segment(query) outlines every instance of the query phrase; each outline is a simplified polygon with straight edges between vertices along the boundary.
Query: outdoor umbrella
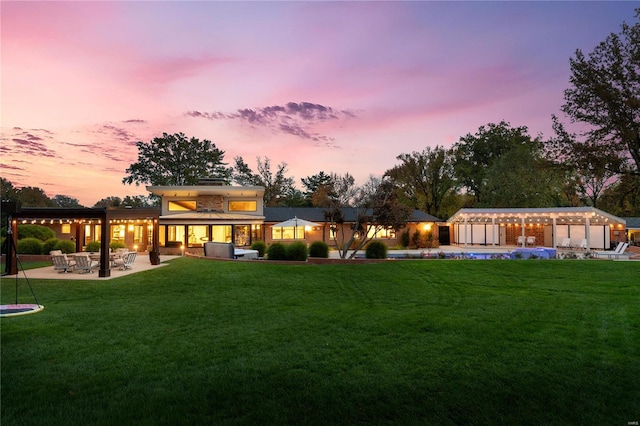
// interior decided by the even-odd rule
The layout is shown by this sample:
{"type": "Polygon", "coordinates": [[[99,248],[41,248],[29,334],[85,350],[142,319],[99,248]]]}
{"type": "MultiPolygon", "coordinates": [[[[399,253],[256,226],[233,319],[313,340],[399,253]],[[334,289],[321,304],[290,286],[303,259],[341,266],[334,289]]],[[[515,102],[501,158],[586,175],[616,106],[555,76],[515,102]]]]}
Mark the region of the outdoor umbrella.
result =
{"type": "Polygon", "coordinates": [[[321,224],[313,222],[298,218],[295,215],[294,218],[289,219],[285,221],[272,225],[273,228],[277,228],[292,227],[296,228],[299,227],[317,227],[321,226],[321,224]]]}

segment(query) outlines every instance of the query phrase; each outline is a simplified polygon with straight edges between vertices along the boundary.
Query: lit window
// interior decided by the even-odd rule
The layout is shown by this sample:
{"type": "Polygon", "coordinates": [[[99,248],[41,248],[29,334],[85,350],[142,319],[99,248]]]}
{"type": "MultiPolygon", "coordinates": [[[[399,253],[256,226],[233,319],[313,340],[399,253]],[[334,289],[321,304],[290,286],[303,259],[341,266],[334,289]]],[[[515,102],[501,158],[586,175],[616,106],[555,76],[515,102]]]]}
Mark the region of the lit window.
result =
{"type": "Polygon", "coordinates": [[[210,241],[228,243],[232,241],[232,225],[213,225],[211,232],[211,237],[210,241]]]}
{"type": "Polygon", "coordinates": [[[193,225],[188,227],[188,247],[202,247],[204,242],[209,241],[208,232],[208,225],[193,225]]]}
{"type": "Polygon", "coordinates": [[[304,231],[304,227],[281,227],[276,228],[272,228],[272,240],[283,240],[300,239],[304,239],[305,237],[304,231]],[[295,231],[295,236],[293,235],[295,231]]]}
{"type": "Polygon", "coordinates": [[[61,233],[66,234],[70,234],[71,232],[71,224],[62,224],[61,227],[61,233]]]}
{"type": "Polygon", "coordinates": [[[229,201],[229,205],[228,209],[231,213],[232,211],[239,212],[237,211],[246,212],[253,212],[257,211],[257,201],[229,201]]]}
{"type": "Polygon", "coordinates": [[[182,201],[169,201],[168,203],[168,207],[169,211],[195,211],[196,209],[196,201],[190,200],[184,200],[182,201]]]}

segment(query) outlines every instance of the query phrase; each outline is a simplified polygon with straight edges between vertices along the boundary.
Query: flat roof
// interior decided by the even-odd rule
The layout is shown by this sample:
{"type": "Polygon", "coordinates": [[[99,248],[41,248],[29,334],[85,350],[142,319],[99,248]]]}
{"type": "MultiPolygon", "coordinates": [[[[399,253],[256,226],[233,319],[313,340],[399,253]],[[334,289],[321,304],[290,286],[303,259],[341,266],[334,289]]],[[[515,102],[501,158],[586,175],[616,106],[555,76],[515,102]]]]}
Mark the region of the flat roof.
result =
{"type": "Polygon", "coordinates": [[[200,195],[220,195],[236,197],[263,197],[265,191],[265,187],[255,186],[229,186],[223,185],[219,186],[211,185],[191,185],[189,186],[146,186],[147,191],[160,196],[187,197],[194,197],[200,195]]]}
{"type": "Polygon", "coordinates": [[[452,223],[468,222],[487,223],[494,221],[498,223],[507,223],[522,222],[523,218],[527,223],[552,223],[555,218],[556,223],[569,224],[573,223],[580,224],[585,223],[587,218],[593,223],[626,224],[625,220],[593,207],[556,207],[552,208],[468,208],[462,209],[455,213],[447,222],[452,223]]]}

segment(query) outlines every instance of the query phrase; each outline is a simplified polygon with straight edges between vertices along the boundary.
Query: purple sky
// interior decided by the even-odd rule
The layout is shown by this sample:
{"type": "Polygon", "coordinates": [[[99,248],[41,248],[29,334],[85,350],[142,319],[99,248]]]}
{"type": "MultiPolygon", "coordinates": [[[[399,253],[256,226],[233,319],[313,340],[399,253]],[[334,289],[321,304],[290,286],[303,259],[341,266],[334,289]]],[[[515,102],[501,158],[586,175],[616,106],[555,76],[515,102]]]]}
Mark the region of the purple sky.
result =
{"type": "Polygon", "coordinates": [[[125,169],[137,159],[136,141],[176,132],[213,141],[231,165],[238,154],[255,170],[257,156],[268,156],[274,165],[285,161],[299,188],[301,178],[321,172],[352,173],[360,185],[371,175],[379,176],[397,163],[396,156],[439,144],[447,147],[486,124],[506,120],[514,126],[528,126],[531,135],[551,136],[551,113],[567,121],[559,111],[569,79],[569,60],[578,48],[587,54],[625,21],[633,24],[635,2],[118,2],[1,2],[1,176],[19,186],[39,186],[51,197],[57,194],[72,196],[88,207],[104,197],[146,194],[145,188],[121,184],[125,169]]]}

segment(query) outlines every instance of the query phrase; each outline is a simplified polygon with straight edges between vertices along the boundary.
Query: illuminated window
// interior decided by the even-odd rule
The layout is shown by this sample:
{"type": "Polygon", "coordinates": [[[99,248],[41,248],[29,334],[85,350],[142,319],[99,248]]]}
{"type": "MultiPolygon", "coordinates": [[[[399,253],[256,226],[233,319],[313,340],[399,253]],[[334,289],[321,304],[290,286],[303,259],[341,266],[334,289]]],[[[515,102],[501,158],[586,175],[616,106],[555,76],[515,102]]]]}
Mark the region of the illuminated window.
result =
{"type": "Polygon", "coordinates": [[[183,201],[169,201],[168,203],[168,207],[169,211],[195,211],[196,209],[196,201],[190,200],[185,200],[183,201]]]}
{"type": "Polygon", "coordinates": [[[71,232],[71,224],[62,224],[61,227],[61,233],[64,234],[70,234],[71,232]]]}
{"type": "Polygon", "coordinates": [[[142,225],[135,225],[133,232],[134,234],[134,244],[140,244],[143,242],[144,230],[144,226],[142,225]]]}
{"type": "Polygon", "coordinates": [[[171,242],[175,243],[179,242],[182,244],[184,243],[185,229],[184,225],[167,225],[167,243],[171,242]]]}
{"type": "Polygon", "coordinates": [[[378,229],[377,232],[375,227],[371,227],[368,231],[368,238],[387,239],[391,239],[396,238],[396,232],[394,229],[390,228],[382,229],[378,229]]]}
{"type": "Polygon", "coordinates": [[[305,237],[304,231],[304,227],[281,227],[276,228],[272,228],[272,240],[283,240],[300,239],[304,239],[305,237]],[[295,236],[293,235],[295,231],[295,236]]]}
{"type": "Polygon", "coordinates": [[[188,228],[188,247],[202,247],[204,243],[209,240],[208,233],[208,225],[189,225],[188,228]]]}
{"type": "Polygon", "coordinates": [[[213,225],[211,233],[211,241],[218,242],[223,242],[227,243],[232,241],[232,225],[213,225]]]}
{"type": "Polygon", "coordinates": [[[111,232],[111,241],[118,242],[123,242],[125,238],[125,226],[123,225],[115,225],[110,228],[111,232]]]}
{"type": "Polygon", "coordinates": [[[245,212],[253,212],[257,211],[257,201],[229,201],[229,205],[228,210],[238,212],[238,211],[245,212]]]}
{"type": "Polygon", "coordinates": [[[250,233],[251,233],[249,225],[236,225],[234,231],[234,235],[235,239],[234,244],[237,246],[248,246],[250,243],[250,233]]]}

